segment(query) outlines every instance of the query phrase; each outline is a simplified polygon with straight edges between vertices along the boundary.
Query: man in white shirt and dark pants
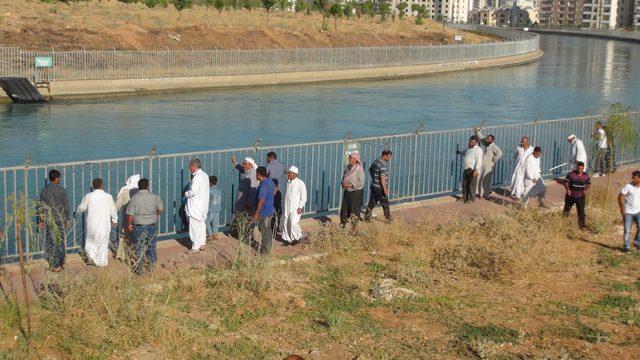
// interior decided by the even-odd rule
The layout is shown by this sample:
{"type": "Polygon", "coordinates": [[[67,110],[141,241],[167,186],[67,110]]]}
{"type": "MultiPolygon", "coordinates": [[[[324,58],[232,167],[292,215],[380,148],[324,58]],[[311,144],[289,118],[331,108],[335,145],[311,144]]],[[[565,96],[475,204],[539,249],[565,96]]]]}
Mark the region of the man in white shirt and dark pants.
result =
{"type": "Polygon", "coordinates": [[[483,149],[478,144],[478,140],[476,136],[472,136],[469,141],[469,148],[465,151],[459,151],[458,154],[464,155],[463,165],[464,163],[461,187],[462,187],[462,197],[457,200],[466,203],[475,202],[478,176],[482,168],[483,149]]]}
{"type": "Polygon", "coordinates": [[[634,243],[635,247],[640,250],[640,171],[637,170],[632,173],[632,178],[631,182],[625,185],[622,189],[618,197],[618,201],[624,224],[624,239],[623,252],[630,252],[630,236],[633,223],[636,223],[636,235],[634,243]]]}
{"type": "Polygon", "coordinates": [[[596,131],[594,135],[596,142],[597,147],[595,157],[595,164],[592,176],[594,177],[603,176],[607,168],[606,160],[606,156],[608,148],[608,141],[606,133],[601,122],[599,120],[596,124],[596,131]]]}

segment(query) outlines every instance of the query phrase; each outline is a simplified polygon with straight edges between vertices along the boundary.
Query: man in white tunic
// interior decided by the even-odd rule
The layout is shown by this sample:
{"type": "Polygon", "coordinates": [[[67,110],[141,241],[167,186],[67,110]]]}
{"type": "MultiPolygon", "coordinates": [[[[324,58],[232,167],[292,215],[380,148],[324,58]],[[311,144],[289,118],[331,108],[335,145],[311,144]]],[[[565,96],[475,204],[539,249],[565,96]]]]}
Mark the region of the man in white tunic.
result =
{"type": "Polygon", "coordinates": [[[532,154],[534,148],[530,145],[528,137],[523,137],[520,143],[515,152],[514,158],[516,159],[514,170],[511,181],[511,196],[516,199],[520,199],[524,195],[525,191],[524,186],[524,181],[525,161],[528,156],[532,154]]]}
{"type": "Polygon", "coordinates": [[[83,200],[77,209],[78,214],[86,212],[86,228],[85,247],[86,255],[98,266],[108,266],[108,248],[111,231],[111,228],[116,226],[118,219],[115,203],[112,196],[102,190],[103,183],[101,178],[97,178],[92,181],[93,191],[84,196],[83,200]]]}
{"type": "Polygon", "coordinates": [[[303,238],[302,230],[299,224],[304,207],[307,200],[307,191],[304,182],[298,178],[299,171],[296,166],[291,166],[287,172],[288,183],[284,200],[283,217],[283,227],[282,240],[288,245],[296,245],[303,238]]]}
{"type": "Polygon", "coordinates": [[[542,172],[540,166],[540,158],[542,154],[541,148],[537,145],[534,149],[532,154],[527,157],[525,161],[524,180],[524,194],[523,202],[525,207],[527,206],[529,199],[537,196],[541,207],[546,207],[544,203],[544,199],[547,189],[542,178],[542,172]]]}
{"type": "Polygon", "coordinates": [[[574,134],[570,134],[567,139],[572,146],[572,153],[571,164],[574,170],[577,168],[577,162],[583,162],[586,170],[588,168],[587,163],[587,154],[583,142],[579,139],[574,134]]]}
{"type": "Polygon", "coordinates": [[[206,243],[206,222],[209,206],[209,177],[201,168],[201,163],[199,159],[192,159],[189,164],[189,169],[192,175],[190,190],[184,193],[187,199],[187,203],[185,209],[186,213],[189,218],[189,235],[192,242],[192,246],[188,253],[193,254],[203,250],[206,243]]]}

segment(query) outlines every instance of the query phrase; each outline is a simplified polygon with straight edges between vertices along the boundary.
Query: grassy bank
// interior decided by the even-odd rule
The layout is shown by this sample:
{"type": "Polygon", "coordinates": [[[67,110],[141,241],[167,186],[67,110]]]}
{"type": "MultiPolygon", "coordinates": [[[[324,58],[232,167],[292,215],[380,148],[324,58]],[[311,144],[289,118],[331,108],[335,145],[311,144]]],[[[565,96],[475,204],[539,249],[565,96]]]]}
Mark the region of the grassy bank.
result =
{"type": "Polygon", "coordinates": [[[51,279],[48,289],[33,309],[33,333],[30,347],[20,329],[25,322],[19,307],[13,301],[0,306],[0,350],[4,358],[207,358],[280,358],[292,353],[311,358],[475,358],[633,358],[640,350],[640,282],[636,273],[640,260],[638,253],[619,255],[620,236],[616,233],[617,212],[613,206],[609,210],[589,209],[592,233],[577,231],[574,217],[564,218],[556,211],[548,212],[512,210],[488,217],[442,224],[407,224],[399,221],[390,226],[377,222],[360,226],[352,235],[333,225],[320,226],[313,237],[314,252],[328,252],[327,256],[307,262],[285,262],[252,257],[248,249],[242,249],[234,263],[225,268],[191,268],[166,276],[153,275],[137,278],[98,271],[75,281],[63,275],[51,279]],[[397,285],[417,292],[417,297],[385,301],[372,299],[369,289],[382,278],[395,278],[397,285]]]}
{"type": "MultiPolygon", "coordinates": [[[[440,23],[427,21],[422,25],[416,25],[413,18],[380,21],[380,16],[330,19],[328,30],[322,30],[322,16],[316,12],[308,14],[272,9],[267,23],[264,9],[229,9],[219,12],[215,9],[199,5],[183,10],[181,16],[173,6],[150,8],[140,3],[128,4],[116,1],[92,1],[45,3],[40,1],[0,0],[0,45],[35,50],[90,50],[133,49],[137,50],[178,49],[233,49],[333,47],[435,44],[453,44],[456,31],[442,28],[440,23]]],[[[475,43],[489,41],[490,37],[465,32],[464,43],[475,43]]]]}

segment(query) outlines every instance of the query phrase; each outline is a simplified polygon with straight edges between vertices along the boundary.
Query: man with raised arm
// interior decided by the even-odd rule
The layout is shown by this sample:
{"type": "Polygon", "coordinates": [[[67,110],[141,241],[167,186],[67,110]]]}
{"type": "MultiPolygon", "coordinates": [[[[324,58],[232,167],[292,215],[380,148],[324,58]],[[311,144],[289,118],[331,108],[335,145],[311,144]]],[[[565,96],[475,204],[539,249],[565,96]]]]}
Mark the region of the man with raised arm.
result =
{"type": "Polygon", "coordinates": [[[485,137],[479,129],[474,129],[477,138],[479,138],[481,143],[484,147],[482,163],[482,167],[480,172],[478,181],[477,194],[486,200],[490,199],[491,192],[492,178],[496,163],[503,155],[503,153],[499,146],[495,142],[495,136],[491,134],[485,137]]]}

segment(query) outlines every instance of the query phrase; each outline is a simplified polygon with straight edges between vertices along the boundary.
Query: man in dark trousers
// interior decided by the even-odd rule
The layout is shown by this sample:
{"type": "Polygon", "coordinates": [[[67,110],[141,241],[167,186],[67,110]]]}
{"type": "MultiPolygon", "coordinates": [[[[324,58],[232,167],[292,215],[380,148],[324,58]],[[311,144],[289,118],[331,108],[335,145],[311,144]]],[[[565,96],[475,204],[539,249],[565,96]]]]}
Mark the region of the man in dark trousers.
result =
{"type": "Polygon", "coordinates": [[[70,222],[68,202],[66,191],[60,184],[62,174],[57,169],[52,169],[48,175],[50,183],[43,189],[40,195],[40,200],[43,206],[39,207],[39,227],[45,231],[45,255],[52,271],[57,272],[61,270],[64,266],[66,253],[66,231],[69,226],[70,222]],[[47,219],[47,215],[51,216],[47,219]]]}
{"type": "Polygon", "coordinates": [[[389,207],[389,202],[388,198],[389,192],[388,188],[389,170],[389,162],[392,157],[392,152],[389,150],[383,150],[381,156],[381,157],[373,162],[369,169],[370,177],[371,175],[370,195],[369,202],[365,211],[364,216],[365,220],[367,221],[371,220],[371,214],[377,203],[381,203],[386,220],[390,222],[392,220],[389,207]]]}
{"type": "Polygon", "coordinates": [[[131,199],[127,208],[127,218],[128,230],[133,233],[135,241],[135,262],[133,265],[133,272],[138,275],[142,274],[145,267],[149,270],[153,270],[157,261],[157,248],[156,250],[158,229],[157,223],[160,215],[163,211],[164,207],[161,199],[158,195],[154,194],[149,191],[149,180],[143,177],[138,183],[139,190],[131,199]]]}
{"type": "Polygon", "coordinates": [[[576,205],[579,225],[581,229],[586,227],[585,199],[586,193],[589,189],[591,185],[589,176],[585,171],[585,164],[582,162],[577,162],[577,167],[567,175],[564,184],[566,192],[564,210],[564,215],[568,216],[570,211],[574,204],[576,205]]]}
{"type": "Polygon", "coordinates": [[[461,186],[462,190],[462,196],[456,201],[467,203],[475,202],[478,177],[482,167],[483,151],[478,144],[478,140],[476,136],[472,136],[469,140],[468,149],[463,151],[457,151],[457,154],[464,156],[463,163],[463,170],[461,186]]]}

